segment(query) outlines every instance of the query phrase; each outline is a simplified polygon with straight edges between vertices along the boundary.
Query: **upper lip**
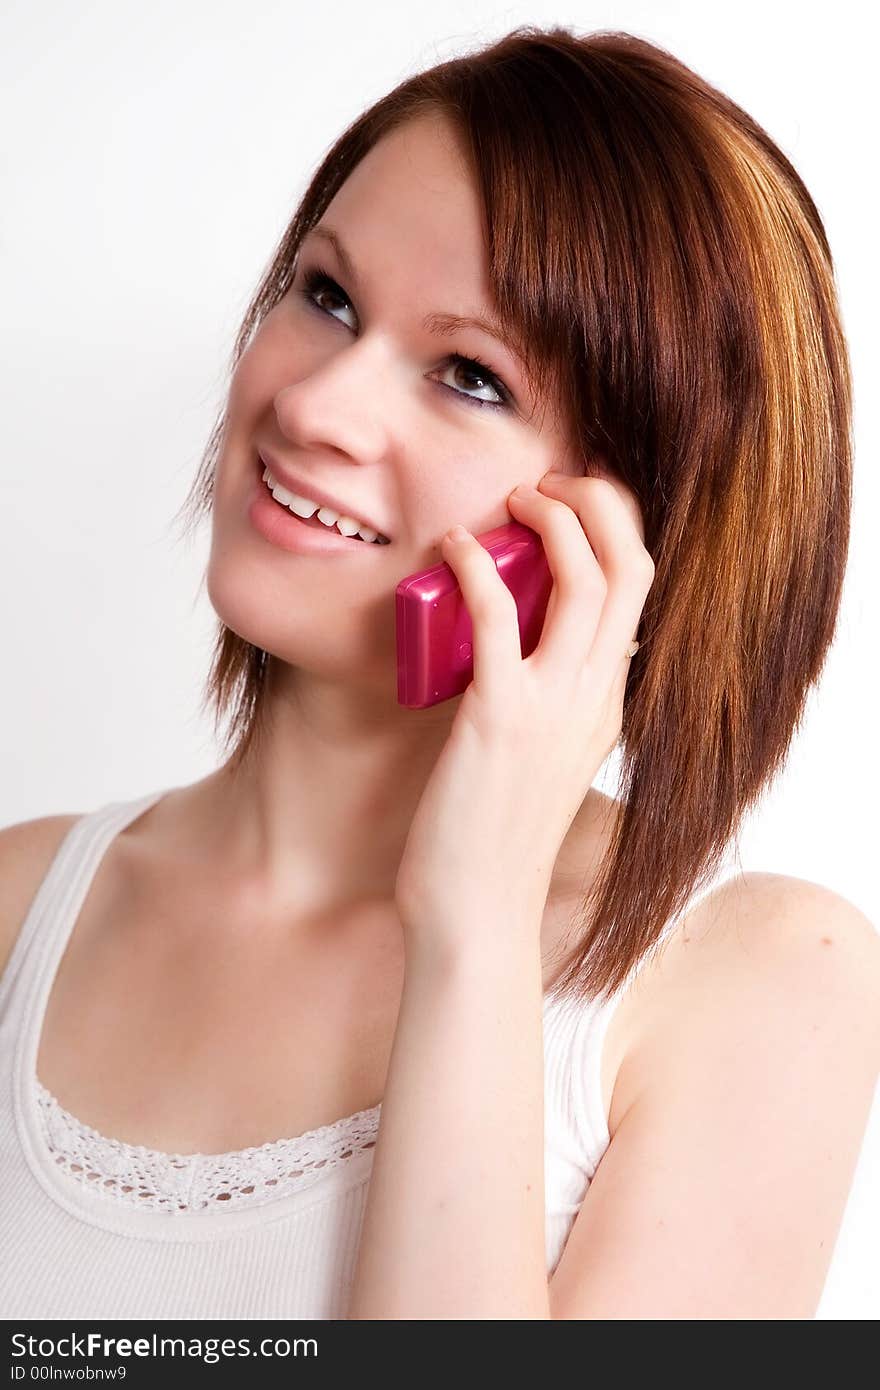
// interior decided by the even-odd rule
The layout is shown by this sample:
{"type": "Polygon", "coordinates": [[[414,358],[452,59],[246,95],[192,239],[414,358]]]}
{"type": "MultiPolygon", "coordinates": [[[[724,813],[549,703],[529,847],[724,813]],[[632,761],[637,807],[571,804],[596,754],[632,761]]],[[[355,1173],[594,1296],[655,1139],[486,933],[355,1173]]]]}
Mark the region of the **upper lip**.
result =
{"type": "Polygon", "coordinates": [[[274,479],[292,492],[316,502],[320,505],[331,509],[339,515],[350,516],[359,523],[366,525],[382,536],[388,537],[388,533],[380,527],[359,507],[352,507],[316,485],[312,480],[306,480],[295,475],[279,463],[277,459],[261,446],[258,450],[258,455],[264,466],[268,468],[274,479]]]}

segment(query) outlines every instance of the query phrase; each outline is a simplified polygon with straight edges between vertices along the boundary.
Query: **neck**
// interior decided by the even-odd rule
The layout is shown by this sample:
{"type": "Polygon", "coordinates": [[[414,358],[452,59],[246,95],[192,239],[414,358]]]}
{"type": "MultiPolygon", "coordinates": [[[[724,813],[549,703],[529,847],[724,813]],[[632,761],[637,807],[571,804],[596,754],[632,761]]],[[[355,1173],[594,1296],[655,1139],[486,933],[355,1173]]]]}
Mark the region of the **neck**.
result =
{"type": "MultiPolygon", "coordinates": [[[[178,853],[198,872],[199,864],[240,901],[259,903],[267,918],[279,921],[338,915],[373,901],[393,901],[397,872],[412,817],[448,735],[457,706],[457,700],[423,711],[381,708],[366,697],[294,672],[285,686],[272,691],[260,737],[241,761],[231,760],[205,779],[176,793],[166,826],[178,853]]],[[[583,899],[602,844],[604,814],[615,803],[591,789],[561,848],[547,903],[565,909],[583,899]]]]}

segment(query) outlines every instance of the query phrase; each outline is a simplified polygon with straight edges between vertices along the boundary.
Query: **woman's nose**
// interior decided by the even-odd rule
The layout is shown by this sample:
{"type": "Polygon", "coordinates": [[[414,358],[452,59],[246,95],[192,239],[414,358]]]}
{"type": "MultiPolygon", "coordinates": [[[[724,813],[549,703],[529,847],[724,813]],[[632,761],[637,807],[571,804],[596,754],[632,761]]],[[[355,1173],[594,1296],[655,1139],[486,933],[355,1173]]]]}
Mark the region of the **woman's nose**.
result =
{"type": "Polygon", "coordinates": [[[388,364],[378,345],[367,343],[363,338],[343,349],[338,350],[310,369],[299,380],[281,388],[276,394],[274,404],[279,426],[286,436],[303,449],[333,449],[365,461],[380,457],[388,450],[390,422],[388,415],[392,394],[388,384],[388,364]]]}

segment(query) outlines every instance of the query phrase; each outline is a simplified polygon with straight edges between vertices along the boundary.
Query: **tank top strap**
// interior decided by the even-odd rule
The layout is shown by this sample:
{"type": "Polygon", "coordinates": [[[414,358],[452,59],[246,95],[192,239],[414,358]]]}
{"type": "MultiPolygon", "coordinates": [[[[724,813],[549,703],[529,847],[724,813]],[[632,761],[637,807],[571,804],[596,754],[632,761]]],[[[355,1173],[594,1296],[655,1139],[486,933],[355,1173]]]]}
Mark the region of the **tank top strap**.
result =
{"type": "MultiPolygon", "coordinates": [[[[609,1144],[610,1138],[601,1085],[601,1073],[605,1039],[612,1019],[621,1000],[637,976],[660,949],[685,916],[722,883],[741,877],[743,872],[738,842],[734,839],[726,847],[714,869],[706,873],[681,908],[668,919],[654,945],[633,965],[622,983],[612,992],[607,991],[588,1002],[568,999],[553,1007],[550,1031],[558,1052],[564,1034],[567,1099],[565,1107],[578,1151],[597,1162],[609,1144]]],[[[592,1177],[592,1169],[588,1161],[587,1174],[592,1177]]]]}
{"type": "Polygon", "coordinates": [[[61,841],[39,885],[18,931],[0,982],[0,1017],[4,1013],[13,991],[29,993],[31,987],[54,976],[54,966],[59,960],[102,857],[112,839],[166,793],[164,787],[135,799],[114,801],[78,818],[61,841]]]}

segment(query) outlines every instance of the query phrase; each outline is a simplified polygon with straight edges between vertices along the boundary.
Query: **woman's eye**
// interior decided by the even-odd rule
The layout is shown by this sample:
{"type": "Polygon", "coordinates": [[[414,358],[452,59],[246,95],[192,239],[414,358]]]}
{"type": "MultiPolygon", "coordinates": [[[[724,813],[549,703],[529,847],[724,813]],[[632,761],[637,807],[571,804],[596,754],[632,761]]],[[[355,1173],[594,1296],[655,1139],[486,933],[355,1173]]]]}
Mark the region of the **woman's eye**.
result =
{"type": "MultiPolygon", "coordinates": [[[[478,379],[483,385],[477,389],[491,389],[499,399],[493,400],[484,400],[469,396],[465,397],[478,405],[488,405],[498,408],[507,406],[510,398],[506,388],[490,370],[477,359],[470,359],[458,354],[453,354],[447,361],[444,371],[461,372],[464,376],[478,379]]],[[[450,387],[459,395],[464,394],[455,387],[450,387]]]]}
{"type": "Polygon", "coordinates": [[[304,276],[302,294],[306,301],[328,315],[331,311],[318,304],[317,297],[329,293],[330,297],[342,300],[345,304],[349,304],[347,297],[337,284],[326,274],[320,270],[316,269],[307,271],[304,276]]]}
{"type": "MultiPolygon", "coordinates": [[[[478,359],[466,357],[460,354],[450,354],[441,370],[463,377],[476,378],[481,384],[474,389],[494,391],[496,399],[482,399],[442,382],[437,383],[466,402],[480,406],[488,406],[492,408],[506,408],[512,404],[512,398],[508,389],[492,370],[478,359]]],[[[350,300],[338,284],[321,268],[313,268],[304,273],[301,295],[310,306],[327,315],[334,316],[332,310],[319,303],[319,296],[329,295],[331,299],[336,299],[351,309],[350,300]]]]}

